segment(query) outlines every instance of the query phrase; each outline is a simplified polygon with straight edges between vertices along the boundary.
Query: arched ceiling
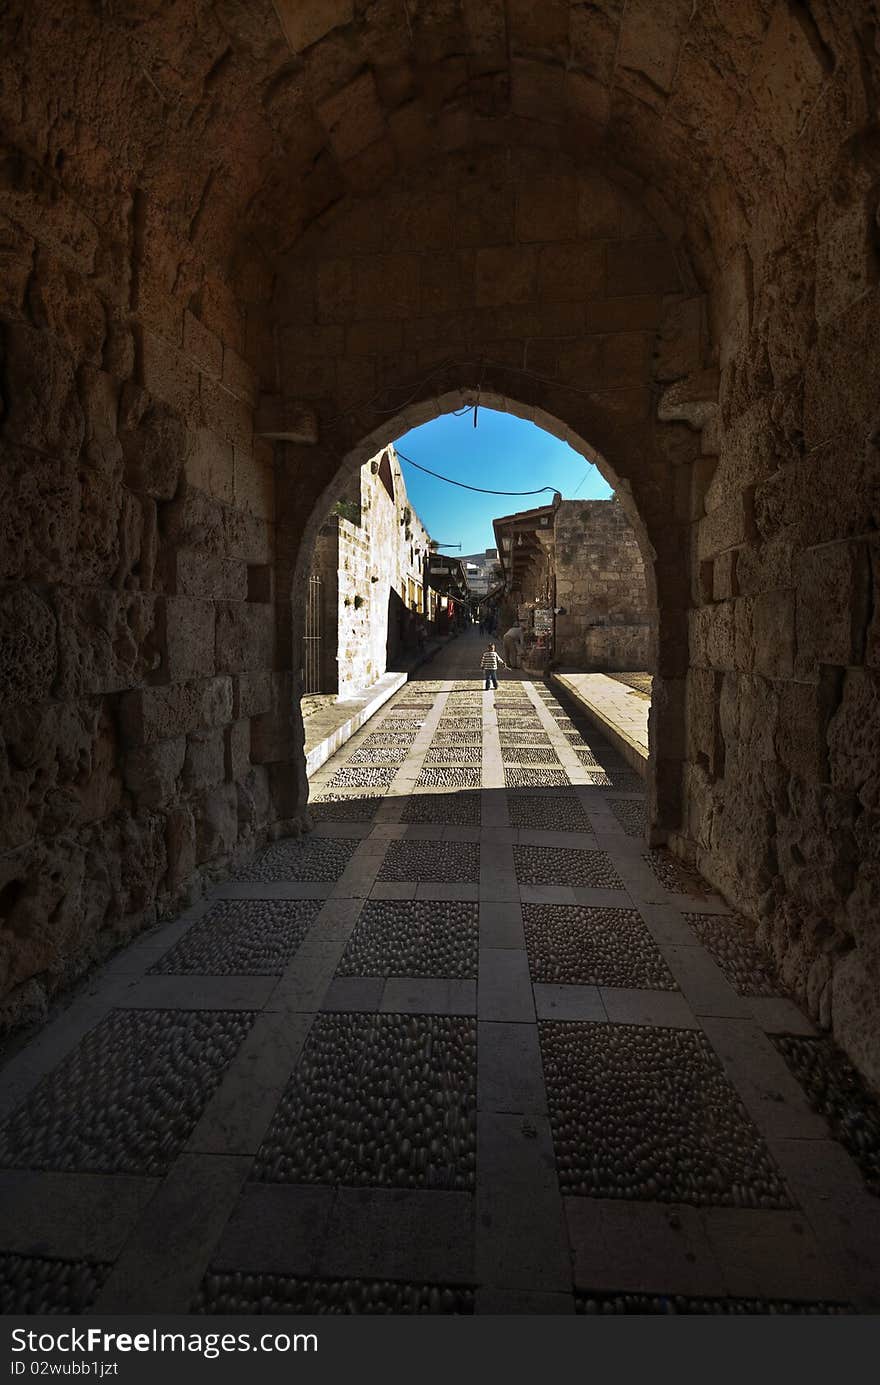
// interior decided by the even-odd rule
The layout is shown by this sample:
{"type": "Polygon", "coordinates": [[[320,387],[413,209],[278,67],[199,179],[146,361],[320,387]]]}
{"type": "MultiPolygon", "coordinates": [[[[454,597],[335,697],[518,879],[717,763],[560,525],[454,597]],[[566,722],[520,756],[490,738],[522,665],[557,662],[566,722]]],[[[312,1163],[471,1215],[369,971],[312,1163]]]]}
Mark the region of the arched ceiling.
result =
{"type": "Polygon", "coordinates": [[[408,167],[472,146],[544,147],[597,163],[647,190],[657,216],[672,231],[680,218],[696,251],[711,242],[719,259],[746,229],[808,211],[833,150],[877,108],[876,4],[850,0],[396,0],[45,0],[12,0],[3,22],[6,67],[0,110],[9,135],[41,168],[81,193],[96,221],[120,215],[113,189],[131,199],[145,192],[204,259],[222,260],[245,229],[271,253],[287,248],[317,218],[350,194],[373,193],[408,167]]]}

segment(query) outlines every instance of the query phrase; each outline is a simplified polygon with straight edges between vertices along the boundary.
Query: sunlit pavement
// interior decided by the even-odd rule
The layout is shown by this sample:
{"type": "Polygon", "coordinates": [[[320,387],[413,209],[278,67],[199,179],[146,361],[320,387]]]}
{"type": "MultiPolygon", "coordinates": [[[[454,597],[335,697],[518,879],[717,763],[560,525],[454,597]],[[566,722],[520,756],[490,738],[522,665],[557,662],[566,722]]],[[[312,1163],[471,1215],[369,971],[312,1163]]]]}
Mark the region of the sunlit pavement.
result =
{"type": "Polygon", "coordinates": [[[670,858],[645,848],[642,782],[608,747],[574,723],[542,682],[503,673],[498,693],[483,693],[476,633],[457,638],[313,777],[314,834],[273,844],[188,914],[130,947],[2,1073],[0,1276],[3,1311],[478,1312],[827,1311],[878,1306],[880,1205],[794,1075],[822,1043],[719,899],[670,858]]]}

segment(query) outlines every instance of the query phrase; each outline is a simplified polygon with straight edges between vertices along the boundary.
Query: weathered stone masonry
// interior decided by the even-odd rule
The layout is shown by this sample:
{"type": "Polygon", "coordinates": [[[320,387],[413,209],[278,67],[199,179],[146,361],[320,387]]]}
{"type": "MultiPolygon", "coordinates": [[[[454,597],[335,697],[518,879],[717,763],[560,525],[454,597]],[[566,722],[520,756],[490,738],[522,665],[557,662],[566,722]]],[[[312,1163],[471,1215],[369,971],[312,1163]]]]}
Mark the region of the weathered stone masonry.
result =
{"type": "Polygon", "coordinates": [[[557,604],[566,611],[555,619],[555,659],[564,668],[592,670],[611,669],[648,670],[653,655],[644,566],[633,529],[619,505],[614,501],[565,501],[558,507],[554,521],[554,562],[557,604]]]}
{"type": "Polygon", "coordinates": [[[433,593],[425,593],[422,579],[431,539],[409,502],[400,463],[391,445],[362,467],[349,491],[351,513],[334,513],[328,516],[319,533],[311,569],[323,582],[324,631],[323,638],[324,692],[336,692],[342,697],[367,688],[385,673],[389,662],[400,655],[400,614],[403,609],[424,611],[426,597],[433,610],[433,593]]]}
{"type": "Polygon", "coordinates": [[[100,951],[194,889],[198,869],[221,870],[263,834],[299,826],[306,802],[293,661],[308,560],[320,520],[358,467],[406,427],[474,397],[513,408],[599,456],[647,553],[648,604],[657,611],[651,810],[653,825],[760,924],[788,979],[875,1082],[880,1081],[880,801],[878,339],[878,15],[871,0],[740,0],[724,7],[685,1],[533,5],[514,0],[426,0],[403,14],[397,0],[291,3],[185,0],[178,6],[89,7],[83,0],[16,1],[4,11],[0,205],[3,579],[3,965],[8,1017],[20,1016],[100,951]],[[254,440],[254,406],[261,429],[287,441],[254,440]]]}

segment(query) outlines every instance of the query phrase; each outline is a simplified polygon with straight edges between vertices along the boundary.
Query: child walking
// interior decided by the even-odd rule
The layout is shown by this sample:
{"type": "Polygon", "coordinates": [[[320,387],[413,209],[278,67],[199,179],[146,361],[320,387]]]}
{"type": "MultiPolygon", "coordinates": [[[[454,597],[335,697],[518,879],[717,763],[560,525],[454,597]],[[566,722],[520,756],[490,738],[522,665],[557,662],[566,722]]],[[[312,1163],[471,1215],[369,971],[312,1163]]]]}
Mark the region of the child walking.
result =
{"type": "Polygon", "coordinates": [[[507,666],[496,650],[495,643],[490,643],[481,658],[480,668],[485,674],[485,690],[489,691],[490,683],[496,691],[498,687],[497,671],[499,664],[506,668],[507,666]]]}

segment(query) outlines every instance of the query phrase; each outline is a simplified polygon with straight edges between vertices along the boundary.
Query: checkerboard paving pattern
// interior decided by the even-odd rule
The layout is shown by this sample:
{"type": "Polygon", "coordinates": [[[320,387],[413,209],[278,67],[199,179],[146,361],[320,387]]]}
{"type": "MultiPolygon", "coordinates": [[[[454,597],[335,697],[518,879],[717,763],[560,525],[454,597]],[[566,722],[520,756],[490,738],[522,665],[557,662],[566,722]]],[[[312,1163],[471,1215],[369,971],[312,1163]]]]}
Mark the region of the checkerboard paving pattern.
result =
{"type": "Polygon", "coordinates": [[[8,1312],[391,1313],[572,1312],[585,1313],[838,1313],[880,1303],[880,1255],[874,1255],[880,1119],[828,1038],[818,1036],[779,989],[768,960],[705,882],[670,854],[643,848],[644,784],[587,725],[571,718],[549,689],[516,670],[489,696],[474,675],[478,642],[461,636],[431,663],[432,680],[412,681],[311,779],[311,833],[263,844],[180,919],[163,922],[118,954],[0,1074],[0,1309],[8,1312]]]}

